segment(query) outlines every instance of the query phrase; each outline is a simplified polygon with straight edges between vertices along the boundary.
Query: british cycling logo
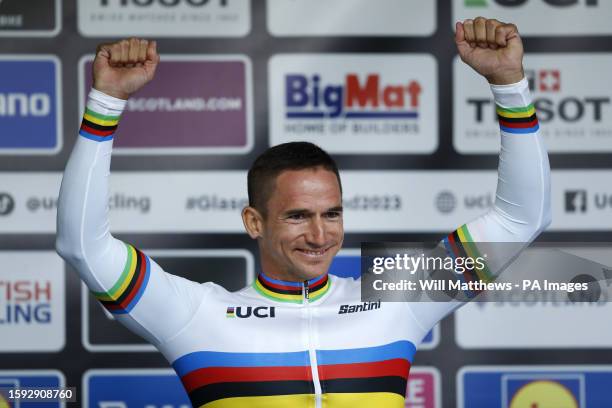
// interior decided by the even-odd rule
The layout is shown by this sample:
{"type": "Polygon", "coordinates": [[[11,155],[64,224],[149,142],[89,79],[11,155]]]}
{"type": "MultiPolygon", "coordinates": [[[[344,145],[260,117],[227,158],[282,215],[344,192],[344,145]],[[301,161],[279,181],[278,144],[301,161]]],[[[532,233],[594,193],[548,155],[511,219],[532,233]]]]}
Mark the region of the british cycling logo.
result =
{"type": "Polygon", "coordinates": [[[236,307],[232,306],[228,306],[226,312],[226,318],[247,318],[251,317],[262,318],[275,318],[275,307],[271,307],[261,306],[257,307],[247,306],[240,306],[236,307]]]}

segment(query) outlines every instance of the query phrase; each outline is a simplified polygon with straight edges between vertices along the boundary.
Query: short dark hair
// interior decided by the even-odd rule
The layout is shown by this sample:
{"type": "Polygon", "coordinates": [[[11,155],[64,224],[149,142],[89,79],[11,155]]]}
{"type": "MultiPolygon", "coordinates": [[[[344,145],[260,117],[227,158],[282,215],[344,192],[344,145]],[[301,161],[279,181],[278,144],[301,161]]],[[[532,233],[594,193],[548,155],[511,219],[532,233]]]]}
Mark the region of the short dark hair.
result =
{"type": "Polygon", "coordinates": [[[265,216],[267,215],[267,203],[274,189],[277,176],[285,170],[298,170],[321,167],[332,172],[336,175],[341,193],[342,187],[338,169],[336,163],[330,155],[315,144],[308,142],[290,142],[277,145],[269,148],[256,158],[248,173],[247,181],[249,205],[257,210],[265,216]]]}

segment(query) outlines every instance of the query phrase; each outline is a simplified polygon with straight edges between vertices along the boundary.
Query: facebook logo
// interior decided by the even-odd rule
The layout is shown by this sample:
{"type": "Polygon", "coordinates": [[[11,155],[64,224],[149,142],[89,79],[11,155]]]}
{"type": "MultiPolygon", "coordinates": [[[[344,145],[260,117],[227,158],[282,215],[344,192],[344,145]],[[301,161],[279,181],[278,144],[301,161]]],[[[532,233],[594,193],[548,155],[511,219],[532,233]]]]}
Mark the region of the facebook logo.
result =
{"type": "Polygon", "coordinates": [[[0,114],[0,154],[54,154],[61,148],[61,107],[59,103],[60,95],[60,85],[59,81],[60,73],[59,61],[53,56],[2,56],[0,60],[0,114]]]}
{"type": "Polygon", "coordinates": [[[586,190],[569,190],[565,192],[565,211],[569,213],[577,213],[575,212],[585,213],[587,210],[587,194],[586,190]]]}

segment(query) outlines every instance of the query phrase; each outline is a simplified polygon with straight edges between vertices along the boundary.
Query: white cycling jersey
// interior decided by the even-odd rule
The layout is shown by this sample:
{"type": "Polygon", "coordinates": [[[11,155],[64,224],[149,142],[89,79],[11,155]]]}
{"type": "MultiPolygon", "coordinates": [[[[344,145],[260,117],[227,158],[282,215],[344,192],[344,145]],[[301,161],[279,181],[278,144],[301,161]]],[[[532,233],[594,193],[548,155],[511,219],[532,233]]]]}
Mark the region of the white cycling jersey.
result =
{"type": "MultiPolygon", "coordinates": [[[[462,303],[420,303],[360,302],[360,280],[324,275],[307,282],[282,282],[261,273],[253,285],[232,293],[213,283],[197,283],[168,273],[138,249],[111,236],[108,221],[108,194],[112,140],[125,102],[92,89],[77,141],[64,174],[59,200],[57,250],[75,268],[94,295],[121,323],[156,346],[177,372],[194,407],[328,407],[403,407],[408,374],[416,349],[427,332],[441,319],[462,303]]],[[[502,136],[497,192],[494,207],[482,216],[462,226],[445,238],[444,243],[450,254],[461,255],[470,242],[510,242],[529,243],[550,223],[549,161],[538,133],[538,126],[526,79],[516,84],[493,87],[502,136]]]]}

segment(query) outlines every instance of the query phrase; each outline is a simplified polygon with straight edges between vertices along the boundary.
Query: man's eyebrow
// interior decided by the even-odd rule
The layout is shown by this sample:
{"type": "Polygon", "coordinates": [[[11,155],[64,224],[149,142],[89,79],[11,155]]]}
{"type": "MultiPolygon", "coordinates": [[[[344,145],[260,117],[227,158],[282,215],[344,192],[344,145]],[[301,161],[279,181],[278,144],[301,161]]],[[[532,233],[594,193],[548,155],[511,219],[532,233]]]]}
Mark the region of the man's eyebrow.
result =
{"type": "Polygon", "coordinates": [[[343,212],[343,207],[341,206],[337,206],[335,207],[330,208],[326,211],[329,212],[343,212]]]}

